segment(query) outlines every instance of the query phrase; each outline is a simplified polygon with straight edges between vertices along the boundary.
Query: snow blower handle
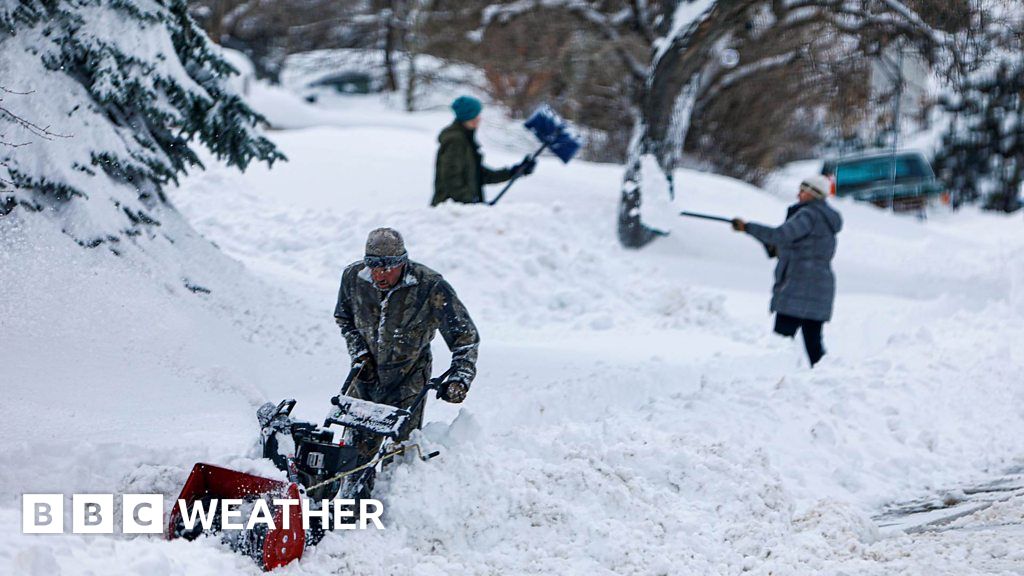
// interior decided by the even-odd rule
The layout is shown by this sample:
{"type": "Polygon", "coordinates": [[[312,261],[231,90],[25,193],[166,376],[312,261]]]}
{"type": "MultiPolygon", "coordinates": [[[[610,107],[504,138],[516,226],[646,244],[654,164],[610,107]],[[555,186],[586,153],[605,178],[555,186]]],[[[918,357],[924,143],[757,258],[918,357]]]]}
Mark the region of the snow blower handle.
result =
{"type": "MultiPolygon", "coordinates": [[[[440,392],[446,378],[456,369],[452,366],[439,376],[430,380],[416,395],[413,401],[407,409],[409,414],[415,414],[420,405],[424,402],[427,394],[431,389],[440,392]]],[[[411,418],[405,422],[398,437],[404,436],[405,430],[403,429],[411,424],[411,418]]],[[[439,451],[427,455],[427,457],[422,459],[427,460],[438,455],[439,451]]]]}
{"type": "MultiPolygon", "coordinates": [[[[492,206],[496,204],[510,188],[518,178],[522,176],[525,170],[525,166],[529,162],[522,162],[517,167],[509,181],[494,199],[486,203],[492,206]]],[[[549,145],[546,141],[543,145],[528,157],[531,162],[535,162],[539,156],[549,145]]]]}
{"type": "Polygon", "coordinates": [[[363,370],[369,362],[368,360],[364,360],[353,365],[341,388],[340,395],[347,395],[356,379],[360,376],[363,370]]]}
{"type": "Polygon", "coordinates": [[[455,370],[454,365],[439,376],[430,380],[420,391],[415,398],[409,409],[410,413],[413,413],[418,408],[419,404],[423,402],[426,395],[430,390],[434,390],[439,394],[446,378],[455,370]]]}

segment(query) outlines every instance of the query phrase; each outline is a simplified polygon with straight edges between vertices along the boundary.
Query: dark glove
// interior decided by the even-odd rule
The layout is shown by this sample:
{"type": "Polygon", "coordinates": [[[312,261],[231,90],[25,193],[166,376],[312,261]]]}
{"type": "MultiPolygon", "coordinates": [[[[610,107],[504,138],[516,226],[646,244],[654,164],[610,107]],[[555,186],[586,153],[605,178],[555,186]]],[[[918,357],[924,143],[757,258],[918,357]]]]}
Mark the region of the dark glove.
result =
{"type": "Polygon", "coordinates": [[[742,219],[738,218],[734,218],[731,222],[733,230],[739,232],[744,232],[746,224],[742,219]]]}
{"type": "Polygon", "coordinates": [[[443,400],[450,403],[461,403],[466,397],[468,390],[468,386],[462,380],[452,379],[443,383],[438,391],[438,397],[443,400]]]}
{"type": "Polygon", "coordinates": [[[536,167],[536,160],[528,155],[519,163],[513,167],[513,173],[520,173],[523,175],[531,175],[536,167]]]}
{"type": "Polygon", "coordinates": [[[362,380],[370,380],[376,369],[375,361],[373,357],[370,353],[365,353],[356,358],[352,362],[352,369],[353,369],[362,364],[362,368],[359,373],[359,378],[362,380]]]}

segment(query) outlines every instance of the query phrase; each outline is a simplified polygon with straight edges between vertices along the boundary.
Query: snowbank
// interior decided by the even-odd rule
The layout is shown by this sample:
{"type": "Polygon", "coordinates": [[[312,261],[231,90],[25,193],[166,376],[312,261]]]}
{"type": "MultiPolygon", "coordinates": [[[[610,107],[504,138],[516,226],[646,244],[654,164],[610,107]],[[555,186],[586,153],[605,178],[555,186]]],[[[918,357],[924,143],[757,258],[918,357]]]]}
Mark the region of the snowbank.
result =
{"type": "MultiPolygon", "coordinates": [[[[881,535],[871,517],[885,504],[1003,471],[1024,453],[1024,391],[1020,387],[1024,263],[1019,220],[972,212],[922,223],[859,205],[838,203],[846,221],[835,265],[840,285],[835,320],[825,328],[829,355],[815,371],[806,370],[798,344],[769,335],[768,299],[772,266],[756,243],[720,224],[665,217],[672,235],[637,253],[619,248],[614,233],[619,167],[546,159],[495,208],[448,205],[429,209],[435,134],[448,120],[444,113],[400,114],[367,99],[353,99],[348,110],[320,111],[321,125],[274,134],[290,162],[271,171],[257,166],[243,175],[217,167],[189,179],[171,195],[192,226],[240,265],[181,227],[184,245],[153,250],[180,250],[191,281],[212,290],[206,295],[156,283],[143,263],[79,249],[43,223],[0,221],[0,263],[17,273],[0,277],[5,344],[0,350],[17,410],[1,427],[9,441],[0,451],[0,573],[111,572],[109,557],[126,573],[204,574],[257,572],[256,567],[207,541],[187,545],[143,537],[32,537],[17,534],[18,495],[24,491],[151,490],[174,495],[192,462],[203,459],[269,474],[264,465],[246,457],[256,434],[254,406],[265,398],[297,397],[299,417],[320,418],[348,360],[330,319],[340,270],[359,256],[368,229],[389,224],[404,232],[412,258],[443,272],[466,303],[483,334],[479,378],[464,407],[430,403],[423,437],[442,457],[390,467],[377,485],[386,506],[386,531],[334,534],[281,574],[392,574],[412,568],[418,574],[625,574],[1012,573],[1022,566],[1010,533],[989,530],[918,537],[881,535]]],[[[663,206],[778,223],[787,201],[720,176],[680,170],[677,203],[663,206]]],[[[493,117],[481,132],[489,164],[511,164],[530,148],[514,125],[493,117]]],[[[1012,518],[1020,510],[1009,504],[995,511],[1012,518]]]]}

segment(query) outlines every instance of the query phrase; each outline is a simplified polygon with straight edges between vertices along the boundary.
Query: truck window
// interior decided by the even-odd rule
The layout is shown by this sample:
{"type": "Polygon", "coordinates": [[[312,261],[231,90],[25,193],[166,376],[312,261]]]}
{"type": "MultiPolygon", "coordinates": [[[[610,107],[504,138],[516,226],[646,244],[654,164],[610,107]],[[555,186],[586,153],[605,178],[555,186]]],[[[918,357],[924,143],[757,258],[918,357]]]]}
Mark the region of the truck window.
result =
{"type": "MultiPolygon", "coordinates": [[[[836,177],[837,187],[854,187],[872,183],[888,181],[891,177],[892,161],[891,157],[880,157],[838,164],[836,177]]],[[[896,156],[896,180],[930,178],[931,173],[924,161],[917,155],[896,156]]]]}

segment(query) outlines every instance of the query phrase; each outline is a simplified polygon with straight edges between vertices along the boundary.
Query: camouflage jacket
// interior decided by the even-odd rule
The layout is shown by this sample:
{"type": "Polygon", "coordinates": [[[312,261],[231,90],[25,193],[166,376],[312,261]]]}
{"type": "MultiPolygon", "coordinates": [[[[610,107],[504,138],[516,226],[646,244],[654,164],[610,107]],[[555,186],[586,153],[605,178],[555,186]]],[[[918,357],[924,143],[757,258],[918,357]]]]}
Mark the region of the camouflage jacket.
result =
{"type": "Polygon", "coordinates": [[[462,380],[468,387],[475,376],[479,342],[478,332],[466,309],[451,286],[440,274],[421,264],[410,261],[399,284],[387,292],[379,290],[372,282],[369,271],[361,261],[350,265],[343,271],[335,313],[335,318],[346,341],[350,356],[354,359],[368,352],[376,362],[378,383],[384,388],[398,387],[431,360],[430,345],[436,330],[440,331],[452,354],[452,378],[462,380]]]}
{"type": "Polygon", "coordinates": [[[435,164],[435,172],[434,195],[430,204],[437,205],[449,199],[462,203],[479,203],[484,201],[482,188],[484,184],[492,184],[508,181],[512,176],[512,170],[508,168],[500,169],[490,169],[484,165],[473,131],[465,128],[458,122],[454,122],[442,131],[438,137],[439,147],[435,164]]]}

